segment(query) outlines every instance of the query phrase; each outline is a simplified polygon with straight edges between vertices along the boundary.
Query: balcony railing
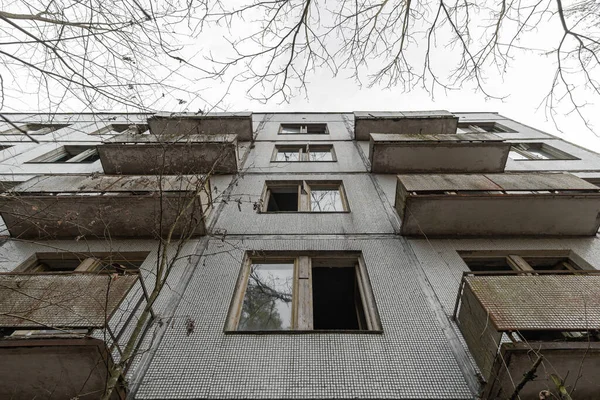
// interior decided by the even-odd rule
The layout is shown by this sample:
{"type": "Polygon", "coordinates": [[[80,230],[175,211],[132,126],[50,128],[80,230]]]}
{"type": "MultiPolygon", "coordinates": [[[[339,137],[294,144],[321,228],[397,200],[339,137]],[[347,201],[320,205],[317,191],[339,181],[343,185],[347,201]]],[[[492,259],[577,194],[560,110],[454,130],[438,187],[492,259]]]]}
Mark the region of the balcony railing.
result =
{"type": "Polygon", "coordinates": [[[577,270],[573,271],[534,271],[466,272],[461,282],[457,298],[454,315],[469,349],[487,383],[483,399],[509,398],[515,387],[514,379],[520,380],[526,372],[530,371],[539,356],[545,364],[536,371],[537,379],[527,383],[520,393],[521,398],[535,398],[541,390],[555,390],[550,372],[565,380],[567,386],[577,384],[577,398],[593,398],[598,394],[595,379],[598,373],[597,366],[600,361],[600,271],[577,270]]]}
{"type": "Polygon", "coordinates": [[[236,134],[239,141],[251,141],[253,136],[252,121],[252,113],[248,112],[228,113],[217,113],[199,114],[191,113],[158,113],[148,119],[148,123],[151,133],[156,136],[167,135],[181,137],[191,135],[221,135],[236,134]]]}
{"type": "Polygon", "coordinates": [[[387,134],[371,133],[370,138],[370,145],[369,158],[371,165],[371,171],[377,173],[474,173],[503,172],[511,146],[501,138],[493,134],[475,134],[433,135],[387,134]]]}
{"type": "Polygon", "coordinates": [[[456,134],[458,119],[455,115],[447,111],[412,111],[408,112],[354,112],[354,119],[355,139],[367,141],[371,133],[392,134],[409,134],[413,135],[424,134],[456,134]]]}
{"type": "Polygon", "coordinates": [[[120,174],[131,175],[154,174],[166,175],[217,174],[232,174],[237,172],[238,164],[237,136],[233,134],[227,135],[200,135],[196,134],[180,136],[158,135],[125,134],[111,138],[98,147],[98,152],[105,174],[120,174]]]}
{"type": "Polygon", "coordinates": [[[204,176],[144,176],[70,175],[66,176],[40,176],[27,181],[0,195],[0,213],[12,237],[49,239],[58,238],[116,238],[121,237],[152,238],[165,237],[170,234],[174,237],[205,235],[205,218],[211,208],[210,181],[204,176]]]}
{"type": "Polygon", "coordinates": [[[502,174],[428,174],[398,175],[395,206],[402,220],[401,234],[412,236],[566,236],[595,235],[600,225],[600,188],[570,174],[564,173],[506,173],[502,174]]]}

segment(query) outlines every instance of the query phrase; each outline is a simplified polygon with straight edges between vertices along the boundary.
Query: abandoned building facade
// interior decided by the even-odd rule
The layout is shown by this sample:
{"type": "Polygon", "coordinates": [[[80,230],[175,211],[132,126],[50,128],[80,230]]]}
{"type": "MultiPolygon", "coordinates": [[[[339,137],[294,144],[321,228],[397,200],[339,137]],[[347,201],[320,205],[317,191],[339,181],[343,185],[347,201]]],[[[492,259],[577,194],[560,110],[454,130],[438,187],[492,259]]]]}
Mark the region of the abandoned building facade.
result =
{"type": "Polygon", "coordinates": [[[0,125],[0,211],[3,239],[0,255],[0,399],[349,398],[507,399],[517,392],[521,399],[538,399],[541,391],[570,393],[574,399],[597,399],[600,388],[597,379],[600,354],[600,242],[597,237],[600,217],[600,155],[496,113],[417,112],[144,114],[5,114],[11,122],[0,125]]]}

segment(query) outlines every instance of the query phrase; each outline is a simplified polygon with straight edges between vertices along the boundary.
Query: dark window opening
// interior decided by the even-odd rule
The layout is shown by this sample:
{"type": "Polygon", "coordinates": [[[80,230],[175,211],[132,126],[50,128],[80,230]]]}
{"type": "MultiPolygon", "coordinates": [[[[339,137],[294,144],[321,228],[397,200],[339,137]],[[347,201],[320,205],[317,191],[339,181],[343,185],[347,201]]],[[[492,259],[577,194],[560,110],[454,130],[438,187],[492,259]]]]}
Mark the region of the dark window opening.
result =
{"type": "Polygon", "coordinates": [[[596,330],[582,331],[546,331],[542,330],[540,331],[519,331],[518,335],[526,341],[542,341],[561,342],[582,341],[586,342],[590,341],[595,342],[600,341],[600,331],[596,330]]]}
{"type": "Polygon", "coordinates": [[[20,272],[34,273],[51,272],[92,271],[101,272],[115,272],[138,271],[148,254],[129,254],[124,257],[121,255],[115,257],[107,254],[101,254],[89,256],[70,253],[37,253],[35,255],[16,268],[15,271],[20,272]]]}
{"type": "Polygon", "coordinates": [[[312,269],[313,309],[313,321],[315,330],[358,330],[365,329],[366,325],[364,311],[356,277],[356,271],[354,267],[317,267],[312,269]]]}
{"type": "Polygon", "coordinates": [[[582,268],[574,259],[569,256],[560,254],[551,255],[551,254],[546,255],[539,251],[539,255],[528,252],[502,255],[498,254],[494,255],[481,251],[465,251],[467,252],[459,251],[459,253],[471,271],[492,273],[500,271],[546,271],[550,272],[555,271],[568,271],[581,270],[582,268]]]}
{"type": "Polygon", "coordinates": [[[81,263],[81,261],[77,259],[53,259],[51,260],[37,259],[30,269],[28,269],[28,272],[51,272],[70,271],[74,271],[81,263]]]}
{"type": "Polygon", "coordinates": [[[524,257],[524,260],[530,265],[532,269],[540,271],[549,270],[568,270],[579,269],[577,265],[567,258],[548,258],[524,257]]]}
{"type": "Polygon", "coordinates": [[[500,258],[480,259],[471,259],[465,258],[464,260],[467,265],[471,271],[511,271],[512,269],[508,263],[505,257],[498,257],[500,258]]]}
{"type": "Polygon", "coordinates": [[[296,186],[286,188],[270,188],[270,193],[266,212],[291,212],[298,211],[298,187],[296,186]]]}

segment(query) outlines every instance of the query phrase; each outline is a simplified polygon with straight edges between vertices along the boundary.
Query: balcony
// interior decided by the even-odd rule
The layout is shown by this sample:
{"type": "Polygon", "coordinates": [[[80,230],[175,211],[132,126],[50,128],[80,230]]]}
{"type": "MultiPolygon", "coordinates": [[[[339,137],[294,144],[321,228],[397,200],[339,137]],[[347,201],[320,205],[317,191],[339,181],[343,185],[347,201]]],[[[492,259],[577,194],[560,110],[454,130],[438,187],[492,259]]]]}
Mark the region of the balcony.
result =
{"type": "Polygon", "coordinates": [[[166,238],[172,230],[172,238],[205,235],[205,218],[211,208],[210,181],[203,176],[135,176],[71,175],[67,176],[40,176],[27,181],[0,195],[0,213],[12,237],[31,239],[85,238],[166,238]]]}
{"type": "Polygon", "coordinates": [[[237,135],[189,135],[181,136],[159,135],[123,134],[110,139],[97,148],[105,174],[139,175],[144,174],[177,175],[185,175],[209,173],[214,174],[232,174],[237,172],[238,164],[237,135]]]}
{"type": "Polygon", "coordinates": [[[183,113],[158,113],[148,119],[148,123],[151,134],[156,136],[167,135],[173,137],[183,137],[191,135],[223,135],[236,134],[239,141],[251,141],[253,137],[252,120],[252,113],[248,112],[241,112],[239,113],[211,113],[205,114],[183,113]]]}
{"type": "Polygon", "coordinates": [[[506,173],[502,174],[458,174],[448,175],[440,174],[398,175],[395,207],[402,220],[401,234],[409,236],[482,236],[594,236],[600,225],[600,188],[568,173],[506,173]]]}
{"type": "Polygon", "coordinates": [[[600,271],[536,271],[535,273],[520,271],[521,272],[465,273],[459,291],[454,316],[470,351],[486,382],[482,399],[510,398],[515,386],[534,365],[540,355],[542,364],[535,371],[536,378],[526,383],[519,394],[522,399],[537,398],[541,390],[550,390],[557,398],[561,398],[553,378],[557,377],[569,392],[574,389],[574,399],[596,399],[598,392],[596,378],[599,372],[600,356],[600,271]]]}
{"type": "Polygon", "coordinates": [[[409,134],[413,135],[424,134],[456,134],[458,118],[451,113],[444,111],[417,111],[413,112],[354,112],[354,121],[355,139],[367,141],[371,133],[394,134],[409,134]]]}
{"type": "Polygon", "coordinates": [[[471,173],[475,172],[486,173],[503,172],[511,145],[496,135],[490,134],[421,135],[399,134],[387,134],[371,133],[369,157],[372,172],[379,173],[471,173]]]}
{"type": "MultiPolygon", "coordinates": [[[[120,309],[125,297],[132,297],[130,304],[132,313],[146,302],[138,281],[142,278],[136,273],[121,274],[101,273],[54,272],[41,274],[23,273],[0,273],[0,369],[2,376],[0,387],[0,398],[47,399],[50,387],[53,398],[69,399],[74,398],[96,399],[101,397],[107,380],[107,370],[116,360],[121,350],[118,340],[127,340],[129,319],[123,317],[120,309]]],[[[112,399],[125,399],[125,389],[120,387],[113,392],[112,399]]]]}

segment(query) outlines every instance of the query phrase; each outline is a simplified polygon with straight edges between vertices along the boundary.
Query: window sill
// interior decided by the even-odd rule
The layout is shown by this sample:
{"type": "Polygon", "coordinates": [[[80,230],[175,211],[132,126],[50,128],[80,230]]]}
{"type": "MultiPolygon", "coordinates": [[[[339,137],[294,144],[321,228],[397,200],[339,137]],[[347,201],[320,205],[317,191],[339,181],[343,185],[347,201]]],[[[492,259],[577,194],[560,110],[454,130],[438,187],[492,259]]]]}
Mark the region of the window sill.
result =
{"type": "Polygon", "coordinates": [[[337,160],[333,160],[315,161],[280,161],[272,160],[271,163],[333,163],[337,162],[337,160]]]}
{"type": "Polygon", "coordinates": [[[223,332],[227,335],[249,335],[253,336],[258,335],[294,335],[317,334],[352,334],[365,335],[363,334],[372,335],[379,335],[383,334],[383,330],[267,330],[245,331],[230,331],[224,330],[223,332]]]}
{"type": "Polygon", "coordinates": [[[555,159],[520,159],[518,160],[511,159],[509,160],[517,162],[524,161],[573,161],[582,160],[579,158],[559,158],[555,159]]]}
{"type": "Polygon", "coordinates": [[[317,215],[328,214],[348,214],[352,211],[347,210],[349,211],[320,211],[322,212],[316,211],[259,211],[256,213],[261,214],[313,214],[317,215]]]}

